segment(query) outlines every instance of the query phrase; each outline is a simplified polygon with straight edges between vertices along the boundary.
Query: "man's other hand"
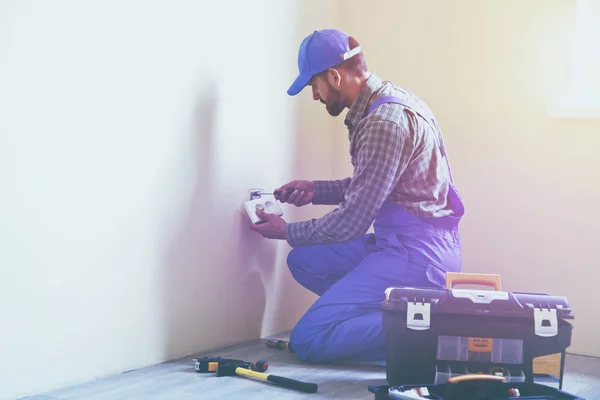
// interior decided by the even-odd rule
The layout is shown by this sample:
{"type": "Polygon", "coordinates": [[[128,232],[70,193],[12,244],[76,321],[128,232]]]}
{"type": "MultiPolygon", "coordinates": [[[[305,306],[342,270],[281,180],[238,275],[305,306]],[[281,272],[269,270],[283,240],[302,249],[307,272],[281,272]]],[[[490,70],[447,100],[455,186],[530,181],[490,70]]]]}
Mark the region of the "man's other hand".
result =
{"type": "Polygon", "coordinates": [[[288,183],[275,190],[282,192],[274,196],[281,202],[284,203],[294,204],[295,206],[300,207],[309,204],[313,201],[315,194],[315,185],[313,181],[294,180],[288,183]]]}
{"type": "Polygon", "coordinates": [[[273,239],[285,239],[285,228],[286,222],[280,216],[273,214],[266,213],[261,210],[256,210],[256,215],[264,222],[256,224],[251,224],[250,229],[257,232],[266,238],[273,239]]]}

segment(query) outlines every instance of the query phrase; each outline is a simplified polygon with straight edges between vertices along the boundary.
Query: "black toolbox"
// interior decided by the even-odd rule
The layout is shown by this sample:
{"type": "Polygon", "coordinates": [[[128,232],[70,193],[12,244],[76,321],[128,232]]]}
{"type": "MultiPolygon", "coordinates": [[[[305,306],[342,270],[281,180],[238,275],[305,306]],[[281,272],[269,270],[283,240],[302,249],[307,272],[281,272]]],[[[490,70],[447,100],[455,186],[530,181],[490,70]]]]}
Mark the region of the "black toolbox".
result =
{"type": "Polygon", "coordinates": [[[486,374],[501,377],[508,383],[533,385],[533,358],[561,352],[561,389],[564,366],[564,352],[571,343],[572,325],[565,320],[575,318],[566,297],[541,294],[466,289],[404,288],[389,288],[382,304],[382,321],[386,337],[387,379],[390,386],[409,385],[444,385],[457,376],[476,374],[486,374]]]}

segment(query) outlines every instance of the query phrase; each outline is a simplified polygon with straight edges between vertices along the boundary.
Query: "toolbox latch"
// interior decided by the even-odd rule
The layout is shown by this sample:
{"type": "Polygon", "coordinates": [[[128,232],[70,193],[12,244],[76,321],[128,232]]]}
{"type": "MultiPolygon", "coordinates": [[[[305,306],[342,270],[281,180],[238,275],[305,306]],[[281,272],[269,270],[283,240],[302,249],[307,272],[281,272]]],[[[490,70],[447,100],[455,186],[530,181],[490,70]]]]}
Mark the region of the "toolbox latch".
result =
{"type": "Polygon", "coordinates": [[[407,328],[414,330],[426,330],[430,328],[430,303],[424,302],[410,302],[410,300],[407,304],[407,328]]]}
{"type": "Polygon", "coordinates": [[[548,337],[556,336],[558,332],[558,322],[556,312],[558,310],[549,308],[545,309],[539,308],[534,308],[534,313],[535,333],[537,336],[548,337]]]}

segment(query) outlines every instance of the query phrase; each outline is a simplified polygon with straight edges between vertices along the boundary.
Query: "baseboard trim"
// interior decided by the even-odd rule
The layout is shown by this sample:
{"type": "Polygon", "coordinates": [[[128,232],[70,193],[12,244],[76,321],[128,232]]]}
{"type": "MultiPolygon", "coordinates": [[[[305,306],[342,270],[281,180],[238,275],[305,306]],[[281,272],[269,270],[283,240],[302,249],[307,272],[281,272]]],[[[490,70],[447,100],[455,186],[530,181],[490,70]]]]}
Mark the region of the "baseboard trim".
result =
{"type": "Polygon", "coordinates": [[[600,360],[600,353],[583,351],[577,349],[573,349],[568,351],[567,350],[566,354],[570,355],[587,357],[594,358],[599,358],[600,360]]]}

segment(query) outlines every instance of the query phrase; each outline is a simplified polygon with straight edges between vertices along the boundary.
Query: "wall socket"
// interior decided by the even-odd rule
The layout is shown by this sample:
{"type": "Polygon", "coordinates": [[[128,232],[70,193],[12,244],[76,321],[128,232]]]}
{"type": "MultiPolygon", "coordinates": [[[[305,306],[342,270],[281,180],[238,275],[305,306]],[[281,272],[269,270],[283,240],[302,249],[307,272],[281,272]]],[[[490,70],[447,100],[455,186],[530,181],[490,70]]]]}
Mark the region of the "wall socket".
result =
{"type": "Polygon", "coordinates": [[[262,194],[262,189],[250,189],[250,199],[243,204],[251,220],[255,224],[259,224],[265,222],[256,215],[256,210],[261,210],[267,213],[283,216],[283,211],[276,198],[270,194],[262,194]]]}

